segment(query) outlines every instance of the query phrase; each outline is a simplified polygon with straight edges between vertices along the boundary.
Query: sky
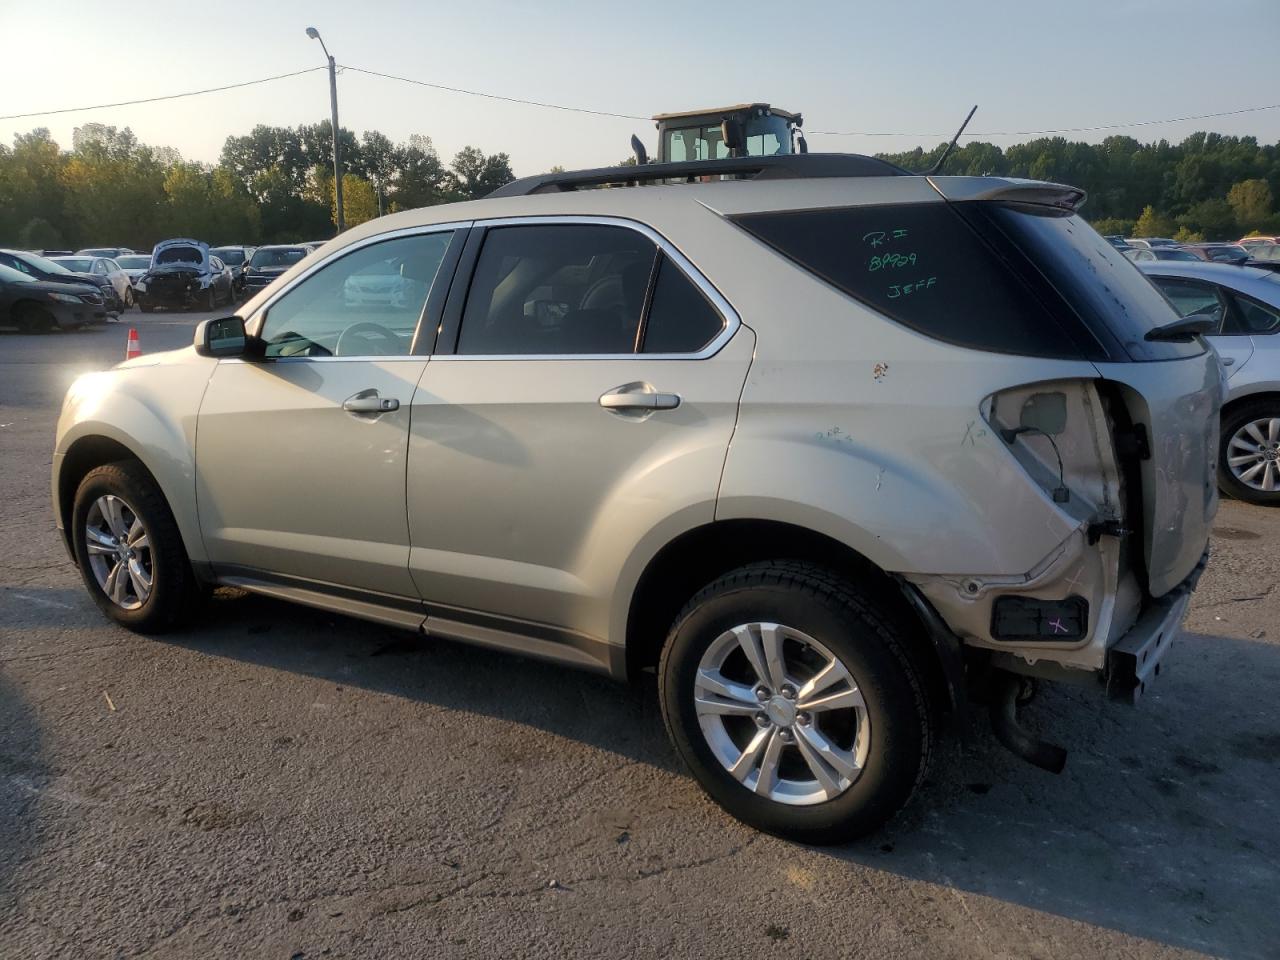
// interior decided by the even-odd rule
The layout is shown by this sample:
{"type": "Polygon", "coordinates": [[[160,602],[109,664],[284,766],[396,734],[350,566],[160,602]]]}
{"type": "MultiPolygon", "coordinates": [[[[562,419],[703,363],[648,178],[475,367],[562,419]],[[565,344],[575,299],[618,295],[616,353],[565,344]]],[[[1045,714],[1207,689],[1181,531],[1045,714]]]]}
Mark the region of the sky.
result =
{"type": "MultiPolygon", "coordinates": [[[[546,0],[539,2],[396,0],[112,4],[66,0],[52,4],[0,0],[0,36],[8,38],[0,65],[0,116],[168,95],[325,65],[320,44],[305,37],[305,27],[316,26],[338,63],[499,95],[648,118],[656,113],[758,100],[803,113],[811,150],[869,153],[933,146],[950,138],[971,105],[980,105],[970,131],[1029,131],[1180,117],[1280,103],[1280,89],[1271,83],[1280,33],[1280,0],[1232,0],[1230,16],[1203,0],[983,0],[843,0],[725,3],[546,0]],[[890,132],[896,136],[830,136],[817,131],[890,132]]],[[[441,91],[346,71],[338,76],[340,123],[358,133],[376,128],[398,142],[425,133],[446,160],[466,144],[509,155],[517,175],[616,163],[630,154],[629,137],[638,133],[653,154],[657,138],[651,122],[547,109],[441,91]]],[[[215,163],[225,139],[261,124],[292,126],[329,118],[328,76],[320,71],[267,84],[157,103],[0,121],[0,141],[43,125],[68,149],[74,127],[89,121],[130,128],[146,143],[176,147],[186,159],[215,163]]],[[[1221,118],[1066,135],[1095,142],[1112,133],[1176,141],[1199,129],[1280,141],[1280,108],[1221,118]]],[[[1031,137],[1016,135],[979,137],[1005,146],[1031,137]]]]}

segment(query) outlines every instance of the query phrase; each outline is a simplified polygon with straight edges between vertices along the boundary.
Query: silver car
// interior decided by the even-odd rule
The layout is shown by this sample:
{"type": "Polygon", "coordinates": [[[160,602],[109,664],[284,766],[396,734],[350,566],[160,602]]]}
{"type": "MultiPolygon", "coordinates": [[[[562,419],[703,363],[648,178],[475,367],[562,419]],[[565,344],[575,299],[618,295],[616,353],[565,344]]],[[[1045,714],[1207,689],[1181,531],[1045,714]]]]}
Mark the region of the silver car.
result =
{"type": "Polygon", "coordinates": [[[1280,505],[1280,274],[1271,271],[1222,263],[1161,263],[1143,264],[1141,268],[1167,296],[1180,314],[1208,316],[1213,324],[1207,338],[1220,357],[1228,378],[1228,393],[1222,412],[1221,444],[1218,457],[1218,472],[1221,488],[1238,499],[1265,505],[1280,505]]]}
{"type": "Polygon", "coordinates": [[[555,173],[512,183],[483,200],[405,211],[356,226],[292,267],[233,316],[202,322],[189,349],[145,356],[75,382],[61,411],[51,474],[55,516],[92,598],[112,620],[144,633],[175,627],[209,585],[226,584],[450,640],[533,656],[621,679],[656,672],[663,716],[677,751],[714,800],[754,827],[810,842],[837,841],[872,830],[898,810],[925,775],[939,724],[963,719],[971,688],[989,704],[996,735],[1022,758],[1061,771],[1066,752],[1021,728],[1015,713],[1032,677],[1090,683],[1100,695],[1134,701],[1155,677],[1202,569],[1218,496],[1213,467],[1223,380],[1215,356],[1138,270],[1075,213],[1084,193],[1062,185],[998,178],[918,177],[870,157],[810,154],[555,173]],[[391,275],[404,295],[367,301],[351,292],[382,287],[391,275]]]}

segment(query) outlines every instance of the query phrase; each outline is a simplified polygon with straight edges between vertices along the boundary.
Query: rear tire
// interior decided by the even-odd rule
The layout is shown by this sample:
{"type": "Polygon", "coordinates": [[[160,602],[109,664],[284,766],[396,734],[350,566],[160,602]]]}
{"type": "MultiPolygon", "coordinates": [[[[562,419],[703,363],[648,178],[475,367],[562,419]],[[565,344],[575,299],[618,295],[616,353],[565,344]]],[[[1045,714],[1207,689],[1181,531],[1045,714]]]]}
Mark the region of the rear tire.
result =
{"type": "Polygon", "coordinates": [[[194,605],[200,594],[177,524],[157,483],[137,461],[124,461],[96,467],[83,478],[76,492],[71,519],[71,536],[80,572],[91,597],[105,615],[128,629],[142,633],[159,633],[178,625],[194,605]],[[138,577],[148,584],[145,598],[139,582],[130,573],[133,561],[124,562],[103,545],[106,540],[125,541],[105,518],[104,500],[120,505],[128,528],[146,541],[132,540],[137,547],[138,577]],[[99,574],[108,572],[118,562],[123,562],[118,601],[106,592],[114,581],[100,582],[99,574]],[[97,529],[91,554],[89,527],[97,529]]]}
{"type": "Polygon", "coordinates": [[[933,741],[933,718],[923,682],[892,621],[852,585],[824,568],[791,560],[746,565],[723,576],[695,595],[675,622],[658,666],[663,719],[675,748],[705,790],[730,814],[758,829],[801,842],[823,844],[847,841],[879,828],[902,807],[925,776],[933,741]],[[769,656],[770,637],[776,638],[778,673],[762,678],[758,665],[769,656]],[[760,637],[755,669],[746,649],[760,637]],[[710,691],[728,678],[730,695],[710,691]],[[758,760],[743,766],[761,738],[758,760]],[[822,676],[841,676],[827,687],[822,676]],[[772,773],[765,774],[772,751],[772,773]]]}
{"type": "Polygon", "coordinates": [[[1237,500],[1264,506],[1280,506],[1280,400],[1259,399],[1242,403],[1228,411],[1222,418],[1218,462],[1218,481],[1220,489],[1237,500]],[[1260,487],[1268,482],[1275,487],[1269,491],[1260,487]],[[1231,458],[1238,461],[1234,469],[1230,462],[1231,458]]]}

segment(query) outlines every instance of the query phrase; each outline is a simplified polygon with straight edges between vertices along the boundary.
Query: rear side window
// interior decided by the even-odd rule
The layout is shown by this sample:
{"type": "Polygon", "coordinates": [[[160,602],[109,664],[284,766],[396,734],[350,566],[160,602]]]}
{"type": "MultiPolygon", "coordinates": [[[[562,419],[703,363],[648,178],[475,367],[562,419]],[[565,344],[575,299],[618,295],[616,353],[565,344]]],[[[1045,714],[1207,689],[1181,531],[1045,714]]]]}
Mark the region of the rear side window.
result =
{"type": "Polygon", "coordinates": [[[643,336],[643,353],[686,354],[699,352],[723,330],[724,322],[720,314],[688,276],[664,256],[661,261],[643,336]]]}
{"type": "Polygon", "coordinates": [[[576,224],[543,224],[493,228],[487,232],[466,300],[457,353],[477,355],[544,355],[621,354],[634,353],[648,284],[658,250],[651,240],[634,230],[615,226],[576,224]]]}
{"type": "Polygon", "coordinates": [[[966,347],[1003,353],[1074,358],[1082,352],[1055,317],[1019,277],[948,204],[942,202],[743,215],[735,219],[739,225],[825,281],[897,321],[928,336],[966,347]]]}

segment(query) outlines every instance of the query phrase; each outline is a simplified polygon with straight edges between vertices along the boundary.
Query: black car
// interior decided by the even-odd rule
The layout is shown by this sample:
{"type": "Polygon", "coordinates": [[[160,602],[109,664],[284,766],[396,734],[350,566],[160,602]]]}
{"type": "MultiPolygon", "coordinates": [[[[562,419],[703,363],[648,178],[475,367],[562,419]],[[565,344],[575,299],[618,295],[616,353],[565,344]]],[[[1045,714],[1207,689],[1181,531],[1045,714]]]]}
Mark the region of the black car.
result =
{"type": "Polygon", "coordinates": [[[296,263],[300,262],[310,252],[304,245],[269,245],[256,248],[245,272],[245,289],[247,294],[253,294],[263,289],[296,263]]]}
{"type": "Polygon", "coordinates": [[[45,282],[66,283],[89,286],[99,291],[105,306],[101,318],[104,322],[109,314],[119,314],[123,304],[118,296],[110,275],[75,272],[43,256],[26,251],[7,249],[0,249],[0,265],[6,266],[45,282]]]}
{"type": "Polygon", "coordinates": [[[161,242],[154,247],[150,270],[134,285],[141,310],[147,313],[158,306],[215,310],[220,303],[230,304],[234,299],[232,272],[218,257],[212,255],[206,243],[192,239],[180,238],[161,242]]]}
{"type": "Polygon", "coordinates": [[[15,326],[26,332],[44,332],[55,328],[75,329],[105,317],[102,297],[92,285],[40,280],[28,273],[0,264],[0,325],[15,326]]]}
{"type": "Polygon", "coordinates": [[[254,252],[255,248],[250,246],[234,245],[226,245],[210,249],[210,254],[221,259],[232,272],[234,289],[238,295],[244,292],[245,285],[245,271],[254,252]]]}

